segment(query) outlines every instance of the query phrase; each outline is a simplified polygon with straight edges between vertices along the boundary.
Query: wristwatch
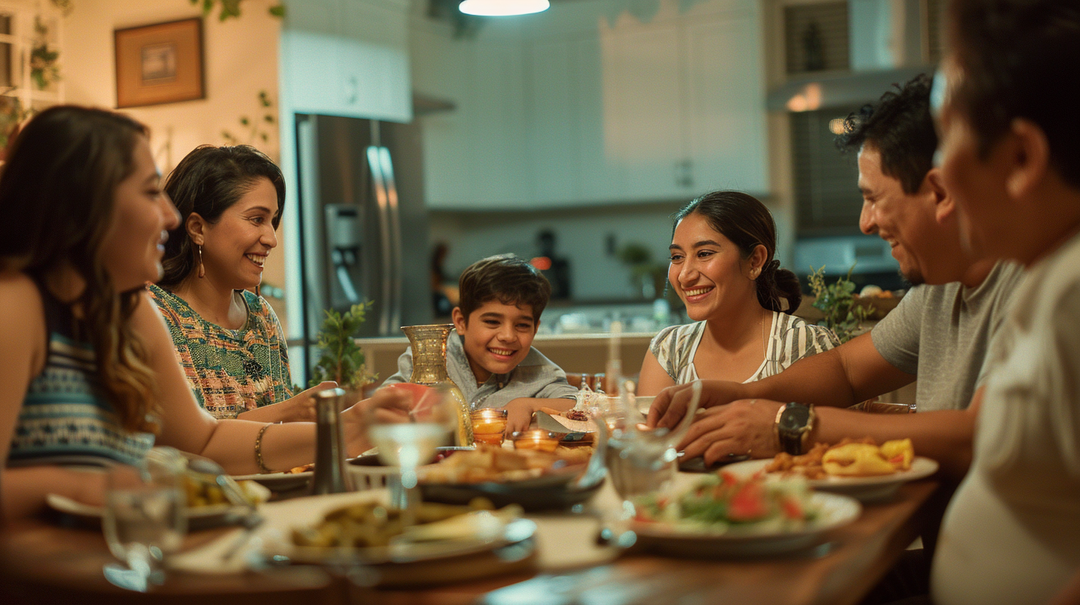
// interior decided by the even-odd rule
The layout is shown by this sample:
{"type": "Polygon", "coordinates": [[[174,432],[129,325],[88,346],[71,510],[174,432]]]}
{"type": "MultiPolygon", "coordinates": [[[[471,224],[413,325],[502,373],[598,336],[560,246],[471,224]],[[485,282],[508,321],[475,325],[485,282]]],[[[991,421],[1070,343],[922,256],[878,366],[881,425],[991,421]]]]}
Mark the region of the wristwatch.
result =
{"type": "Polygon", "coordinates": [[[816,416],[812,405],[791,402],[780,408],[775,419],[774,428],[781,450],[793,455],[800,455],[806,451],[810,435],[813,429],[816,416]]]}

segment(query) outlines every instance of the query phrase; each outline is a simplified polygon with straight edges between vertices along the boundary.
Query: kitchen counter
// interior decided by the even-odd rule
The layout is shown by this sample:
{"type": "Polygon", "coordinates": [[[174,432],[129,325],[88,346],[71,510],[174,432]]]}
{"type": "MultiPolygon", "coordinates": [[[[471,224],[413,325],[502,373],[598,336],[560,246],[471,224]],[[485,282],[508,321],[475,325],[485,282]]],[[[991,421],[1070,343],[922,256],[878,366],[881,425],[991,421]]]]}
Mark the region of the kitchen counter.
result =
{"type": "MultiPolygon", "coordinates": [[[[608,357],[609,334],[603,333],[537,335],[532,345],[567,372],[578,373],[604,373],[608,357]]],[[[357,343],[363,348],[369,371],[375,372],[380,381],[397,372],[397,358],[408,349],[408,339],[403,337],[357,339],[357,343]]],[[[622,334],[620,354],[625,372],[632,375],[638,372],[654,332],[631,332],[622,334]]]]}

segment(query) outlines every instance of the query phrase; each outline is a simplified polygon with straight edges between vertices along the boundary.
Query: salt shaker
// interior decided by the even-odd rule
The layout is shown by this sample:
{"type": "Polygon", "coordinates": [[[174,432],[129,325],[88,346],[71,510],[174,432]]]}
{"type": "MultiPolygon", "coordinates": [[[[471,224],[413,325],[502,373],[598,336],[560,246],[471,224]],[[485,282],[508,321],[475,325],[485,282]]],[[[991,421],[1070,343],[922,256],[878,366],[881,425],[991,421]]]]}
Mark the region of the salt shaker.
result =
{"type": "Polygon", "coordinates": [[[346,464],[346,449],[340,417],[344,404],[346,392],[340,388],[321,390],[315,394],[316,420],[317,424],[316,457],[311,493],[317,495],[356,491],[346,464]]]}

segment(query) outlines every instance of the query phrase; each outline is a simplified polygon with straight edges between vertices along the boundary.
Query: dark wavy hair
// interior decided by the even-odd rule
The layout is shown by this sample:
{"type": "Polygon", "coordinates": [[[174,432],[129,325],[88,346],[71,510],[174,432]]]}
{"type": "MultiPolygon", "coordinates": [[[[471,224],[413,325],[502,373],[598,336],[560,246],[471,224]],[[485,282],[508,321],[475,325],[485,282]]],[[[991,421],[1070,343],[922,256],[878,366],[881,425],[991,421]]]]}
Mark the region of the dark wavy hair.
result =
{"type": "Polygon", "coordinates": [[[1080,62],[1080,2],[1056,0],[955,0],[950,3],[948,29],[954,57],[963,74],[950,93],[952,101],[975,131],[983,160],[1016,118],[1026,118],[1037,124],[1047,138],[1051,152],[1050,163],[1072,187],[1080,187],[1080,121],[1077,117],[1076,102],[1080,95],[1080,80],[1073,71],[1080,62]]]}
{"type": "Polygon", "coordinates": [[[196,213],[209,223],[216,223],[224,212],[254,187],[260,178],[266,178],[274,185],[277,195],[278,209],[271,221],[274,228],[278,228],[285,201],[285,182],[280,168],[266,155],[249,145],[215,147],[210,145],[203,145],[190,152],[176,167],[167,178],[164,188],[181,214],[181,224],[169,234],[163,259],[164,274],[158,284],[167,290],[176,287],[194,272],[198,264],[198,255],[186,228],[186,222],[191,213],[196,213]]]}
{"type": "Polygon", "coordinates": [[[713,191],[693,200],[674,215],[672,238],[675,229],[682,220],[693,213],[705,217],[711,227],[734,243],[739,249],[743,259],[747,259],[759,245],[765,248],[767,255],[759,277],[755,280],[757,298],[763,308],[793,314],[798,308],[802,298],[801,288],[797,276],[791,271],[779,268],[779,261],[774,259],[776,247],[776,227],[770,212],[759,200],[747,194],[733,191],[713,191]],[[787,309],[782,308],[781,299],[788,301],[787,309]]]}
{"type": "Polygon", "coordinates": [[[74,329],[94,348],[97,377],[104,396],[112,405],[122,426],[128,431],[155,430],[158,413],[153,373],[147,364],[146,349],[129,323],[143,290],[117,292],[101,258],[101,248],[110,224],[118,185],[135,171],[134,149],[139,137],[149,136],[145,126],[125,116],[103,110],[72,106],[56,106],[39,113],[22,129],[9,150],[0,183],[0,267],[20,271],[40,281],[63,270],[72,269],[85,281],[85,288],[77,298],[66,303],[82,307],[74,329]]]}
{"type": "Polygon", "coordinates": [[[485,258],[472,264],[463,271],[459,279],[459,307],[467,322],[470,314],[485,303],[495,300],[507,305],[526,305],[532,309],[534,321],[538,321],[549,300],[551,293],[551,285],[540,271],[526,261],[511,254],[505,254],[485,258]]]}
{"type": "Polygon", "coordinates": [[[933,164],[933,158],[938,145],[938,139],[930,109],[931,78],[925,74],[920,74],[902,86],[895,85],[898,90],[886,92],[876,104],[868,104],[844,119],[844,131],[835,138],[836,144],[842,151],[859,152],[866,143],[878,150],[881,156],[881,167],[884,174],[899,181],[905,194],[912,195],[918,191],[933,164]]]}

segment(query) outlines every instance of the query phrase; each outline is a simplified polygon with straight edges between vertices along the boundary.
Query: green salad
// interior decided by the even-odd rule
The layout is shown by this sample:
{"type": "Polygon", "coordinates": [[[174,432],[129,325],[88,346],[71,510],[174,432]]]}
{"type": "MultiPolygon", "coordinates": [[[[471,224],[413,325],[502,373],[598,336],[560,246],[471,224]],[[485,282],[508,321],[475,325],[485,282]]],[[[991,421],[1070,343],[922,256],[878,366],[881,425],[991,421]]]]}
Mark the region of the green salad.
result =
{"type": "Polygon", "coordinates": [[[820,512],[811,499],[812,492],[804,479],[797,477],[769,481],[758,475],[748,478],[741,478],[730,473],[722,473],[707,475],[684,492],[675,496],[649,495],[634,500],[636,521],[644,523],[661,523],[676,531],[722,533],[731,531],[748,533],[796,531],[801,530],[816,519],[820,512]]]}

